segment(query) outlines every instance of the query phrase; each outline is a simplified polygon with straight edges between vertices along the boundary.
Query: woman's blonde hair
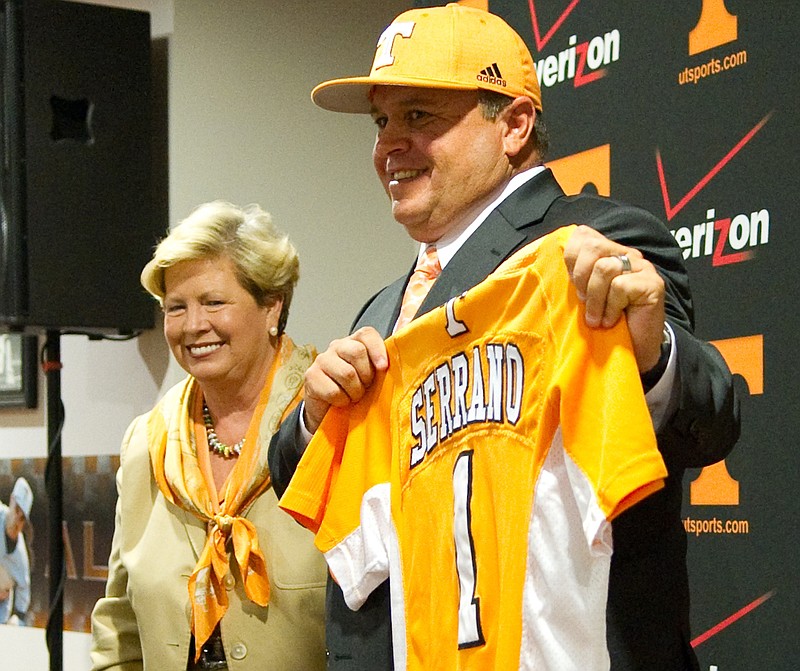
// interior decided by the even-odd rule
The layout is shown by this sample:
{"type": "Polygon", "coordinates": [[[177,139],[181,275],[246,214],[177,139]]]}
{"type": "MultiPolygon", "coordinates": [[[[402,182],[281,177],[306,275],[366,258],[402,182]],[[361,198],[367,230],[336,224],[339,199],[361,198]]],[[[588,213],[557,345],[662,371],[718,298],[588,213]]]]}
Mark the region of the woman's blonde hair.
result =
{"type": "Polygon", "coordinates": [[[259,305],[266,306],[277,300],[284,301],[278,325],[279,335],[284,332],[294,288],[299,278],[299,261],[296,249],[285,234],[278,230],[269,214],[255,203],[241,208],[225,201],[217,200],[199,206],[173,229],[155,248],[152,259],[145,265],[140,277],[142,286],[162,304],[166,291],[164,279],[164,270],[180,262],[225,256],[233,262],[238,282],[251,294],[259,305]]]}

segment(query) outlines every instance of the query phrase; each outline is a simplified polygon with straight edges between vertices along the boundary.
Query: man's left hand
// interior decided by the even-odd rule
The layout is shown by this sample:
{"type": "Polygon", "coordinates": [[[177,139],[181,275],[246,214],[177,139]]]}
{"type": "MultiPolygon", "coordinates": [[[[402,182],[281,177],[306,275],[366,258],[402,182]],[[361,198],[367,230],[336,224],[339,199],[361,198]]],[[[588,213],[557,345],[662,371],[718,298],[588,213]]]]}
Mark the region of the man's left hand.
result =
{"type": "Polygon", "coordinates": [[[608,328],[614,325],[625,311],[639,372],[644,374],[656,365],[660,357],[665,317],[664,299],[665,293],[664,281],[655,268],[638,250],[614,242],[591,227],[580,225],[567,243],[564,254],[567,269],[581,299],[585,304],[586,324],[593,328],[608,328]],[[621,257],[627,257],[627,263],[621,257]]]}

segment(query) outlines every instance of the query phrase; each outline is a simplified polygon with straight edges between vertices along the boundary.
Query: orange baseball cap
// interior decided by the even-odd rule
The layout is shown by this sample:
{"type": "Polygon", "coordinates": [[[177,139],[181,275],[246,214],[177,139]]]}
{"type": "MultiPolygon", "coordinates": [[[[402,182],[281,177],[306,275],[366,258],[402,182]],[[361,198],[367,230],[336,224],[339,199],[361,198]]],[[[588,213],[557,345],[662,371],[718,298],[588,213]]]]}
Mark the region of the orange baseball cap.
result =
{"type": "Polygon", "coordinates": [[[537,111],[542,112],[541,94],[531,54],[521,37],[500,17],[484,10],[453,3],[443,6],[415,9],[399,14],[379,38],[370,75],[330,80],[316,86],[310,95],[315,104],[327,110],[351,113],[369,113],[371,108],[369,94],[374,85],[392,85],[461,90],[485,89],[513,97],[526,96],[531,98],[537,111]]]}

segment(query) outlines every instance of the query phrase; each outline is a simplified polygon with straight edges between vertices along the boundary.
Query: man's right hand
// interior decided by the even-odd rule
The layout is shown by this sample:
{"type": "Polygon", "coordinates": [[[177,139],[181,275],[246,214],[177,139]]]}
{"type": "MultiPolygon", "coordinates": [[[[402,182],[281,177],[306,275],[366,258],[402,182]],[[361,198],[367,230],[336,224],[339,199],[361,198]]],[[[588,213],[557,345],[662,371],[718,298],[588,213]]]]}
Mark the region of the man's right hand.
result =
{"type": "Polygon", "coordinates": [[[309,432],[314,433],[321,423],[330,406],[342,407],[360,400],[374,380],[375,372],[386,370],[388,361],[385,344],[378,331],[371,327],[363,327],[347,337],[332,341],[325,352],[319,354],[305,374],[304,422],[309,432]]]}

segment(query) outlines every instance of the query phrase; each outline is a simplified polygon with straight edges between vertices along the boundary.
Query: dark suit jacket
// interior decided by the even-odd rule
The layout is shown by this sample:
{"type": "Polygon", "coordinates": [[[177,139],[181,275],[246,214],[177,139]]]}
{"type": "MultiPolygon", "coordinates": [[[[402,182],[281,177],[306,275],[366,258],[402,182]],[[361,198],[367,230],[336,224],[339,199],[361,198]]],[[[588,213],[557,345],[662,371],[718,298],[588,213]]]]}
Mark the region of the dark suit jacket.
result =
{"type": "MultiPolygon", "coordinates": [[[[658,444],[670,474],[664,489],[622,514],[612,525],[614,543],[607,610],[607,636],[613,671],[679,671],[699,669],[690,645],[688,576],[686,566],[686,541],[681,519],[682,477],[686,467],[702,467],[726,457],[739,435],[738,403],[728,368],[715,348],[693,337],[693,312],[689,284],[679,248],[664,225],[648,212],[591,194],[566,197],[548,169],[515,191],[497,207],[454,256],[430,290],[418,313],[423,314],[480,282],[517,248],[561,226],[577,223],[588,224],[612,239],[639,250],[657,267],[666,283],[666,313],[677,339],[678,369],[673,399],[677,410],[658,434],[658,444]]],[[[391,669],[388,585],[384,584],[357,613],[348,609],[337,586],[329,580],[327,634],[329,669],[338,671],[391,669]]],[[[298,422],[296,414],[289,417],[271,443],[270,456],[273,483],[279,495],[286,488],[304,448],[296,442],[298,422]]],[[[407,275],[375,295],[364,307],[353,324],[353,330],[369,324],[388,337],[399,312],[407,275]]]]}

